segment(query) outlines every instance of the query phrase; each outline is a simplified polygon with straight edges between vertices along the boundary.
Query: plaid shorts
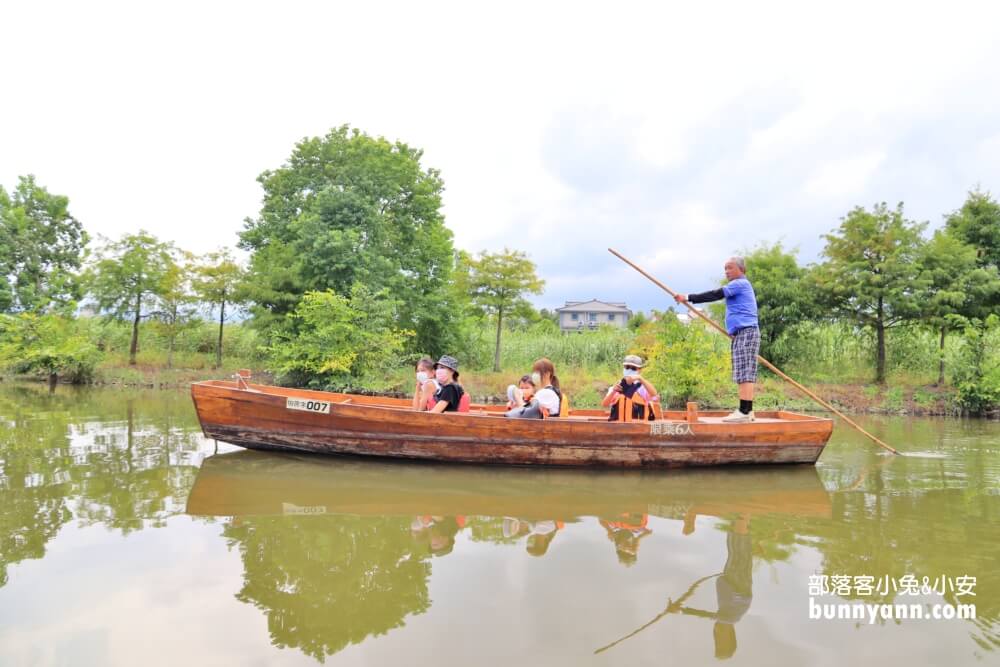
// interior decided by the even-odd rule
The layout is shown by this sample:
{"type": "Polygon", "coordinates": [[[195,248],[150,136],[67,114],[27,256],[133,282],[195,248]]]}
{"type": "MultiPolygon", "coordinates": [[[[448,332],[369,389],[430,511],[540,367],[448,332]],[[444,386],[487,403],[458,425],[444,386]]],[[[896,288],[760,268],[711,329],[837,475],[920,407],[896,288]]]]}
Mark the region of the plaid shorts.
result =
{"type": "Polygon", "coordinates": [[[731,342],[732,370],[733,381],[738,384],[755,382],[757,378],[757,357],[760,345],[760,332],[758,327],[750,326],[739,330],[735,333],[731,342]]]}

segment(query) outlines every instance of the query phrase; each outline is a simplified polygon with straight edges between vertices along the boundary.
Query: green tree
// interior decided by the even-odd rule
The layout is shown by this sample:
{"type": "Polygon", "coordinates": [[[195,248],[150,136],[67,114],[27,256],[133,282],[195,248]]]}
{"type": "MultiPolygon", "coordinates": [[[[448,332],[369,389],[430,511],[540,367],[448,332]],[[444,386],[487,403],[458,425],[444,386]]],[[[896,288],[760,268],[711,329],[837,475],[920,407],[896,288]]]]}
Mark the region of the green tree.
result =
{"type": "Polygon", "coordinates": [[[470,265],[469,285],[472,302],[486,313],[496,318],[496,336],[493,371],[498,372],[500,368],[501,333],[504,315],[516,312],[520,309],[532,307],[523,297],[528,293],[540,294],[545,283],[537,277],[535,264],[530,261],[525,253],[504,248],[503,252],[495,253],[480,252],[477,258],[471,260],[470,265]]]}
{"type": "Polygon", "coordinates": [[[949,232],[957,238],[975,248],[977,255],[977,261],[980,266],[993,266],[1000,267],[1000,203],[993,199],[990,193],[977,190],[970,191],[961,208],[946,217],[946,225],[949,232]]]}
{"type": "MultiPolygon", "coordinates": [[[[946,217],[946,227],[949,233],[976,249],[977,265],[988,270],[1000,271],[1000,204],[987,192],[977,189],[968,193],[966,200],[961,208],[946,217]]],[[[978,345],[985,346],[990,338],[985,328],[988,314],[1000,312],[1000,290],[994,291],[979,302],[973,317],[964,322],[967,328],[964,336],[965,346],[978,345]],[[978,328],[978,332],[971,331],[978,328]]],[[[970,359],[983,358],[986,353],[986,349],[965,355],[970,359]]],[[[964,379],[965,386],[975,386],[976,381],[964,379]]]]}
{"type": "Polygon", "coordinates": [[[922,248],[918,260],[925,292],[919,298],[925,320],[939,332],[939,345],[938,384],[944,383],[946,333],[953,329],[964,329],[971,321],[985,319],[1000,292],[1000,279],[994,266],[978,267],[976,248],[963,242],[947,230],[938,230],[922,248]]]}
{"type": "Polygon", "coordinates": [[[628,321],[627,325],[630,330],[636,332],[640,330],[647,322],[652,321],[641,311],[636,311],[628,321]]]}
{"type": "MultiPolygon", "coordinates": [[[[193,288],[198,297],[209,306],[212,312],[218,309],[218,320],[219,324],[215,368],[222,366],[223,327],[227,319],[226,305],[237,306],[245,300],[244,283],[245,271],[236,261],[228,250],[223,249],[204,256],[194,270],[193,288]]],[[[232,317],[233,309],[227,317],[232,317]]]]}
{"type": "Polygon", "coordinates": [[[437,170],[421,167],[422,152],[398,141],[394,143],[342,126],[322,136],[299,141],[286,164],[257,178],[264,188],[264,204],[257,218],[246,221],[240,245],[251,252],[247,285],[256,321],[266,332],[281,329],[284,318],[294,311],[305,292],[330,290],[348,297],[354,284],[360,282],[375,292],[386,289],[399,301],[398,328],[415,331],[414,349],[439,353],[453,336],[453,313],[447,288],[454,260],[451,232],[445,227],[440,210],[443,183],[437,170]]]}
{"type": "Polygon", "coordinates": [[[68,306],[79,298],[79,285],[76,273],[81,265],[84,248],[88,239],[79,222],[69,213],[67,197],[50,193],[36,182],[34,176],[20,176],[18,186],[9,194],[0,186],[0,312],[39,311],[55,306],[68,306]]]}
{"type": "Polygon", "coordinates": [[[472,302],[471,294],[472,290],[471,283],[473,257],[467,250],[457,250],[454,254],[454,266],[451,276],[447,298],[452,307],[453,325],[457,335],[457,340],[452,343],[453,347],[445,352],[457,349],[467,350],[472,344],[473,339],[478,339],[478,334],[485,316],[482,310],[472,302]]]}
{"type": "Polygon", "coordinates": [[[191,253],[173,250],[172,255],[174,260],[167,268],[163,275],[157,294],[157,309],[153,314],[167,341],[167,367],[172,369],[173,357],[178,336],[183,332],[194,327],[200,322],[196,306],[197,301],[192,289],[192,281],[194,274],[194,258],[191,253]]]}
{"type": "Polygon", "coordinates": [[[683,406],[686,401],[701,400],[711,400],[731,389],[729,343],[728,339],[709,328],[701,320],[694,320],[686,324],[682,323],[671,311],[660,315],[643,339],[639,341],[641,351],[647,358],[647,367],[643,372],[657,387],[666,404],[683,406]]]}
{"type": "Polygon", "coordinates": [[[921,234],[926,225],[904,218],[902,202],[892,211],[885,203],[879,203],[869,211],[857,206],[845,216],[837,230],[824,236],[826,243],[823,254],[827,261],[815,268],[813,275],[814,283],[825,304],[834,315],[874,331],[876,342],[876,382],[885,383],[885,342],[886,330],[917,319],[920,315],[919,300],[914,296],[921,292],[922,278],[917,260],[923,241],[921,234]]]}
{"type": "Polygon", "coordinates": [[[373,293],[359,283],[352,289],[350,299],[330,291],[307,293],[293,314],[286,329],[276,333],[270,352],[277,371],[301,383],[317,386],[348,386],[357,381],[384,379],[387,374],[402,363],[401,355],[405,342],[412,332],[395,329],[397,302],[389,298],[388,291],[373,293]]]}
{"type": "Polygon", "coordinates": [[[116,319],[133,321],[128,364],[135,365],[139,336],[139,325],[141,320],[158,314],[158,300],[164,293],[169,283],[168,276],[176,265],[172,245],[162,242],[147,232],[141,230],[136,234],[127,234],[116,242],[106,241],[98,252],[96,260],[88,270],[87,277],[90,292],[96,301],[99,309],[116,319]]]}
{"type": "Polygon", "coordinates": [[[32,313],[20,313],[16,315],[0,315],[0,366],[12,368],[19,373],[43,373],[49,379],[50,389],[54,387],[60,375],[66,375],[74,382],[85,382],[92,374],[101,355],[93,344],[76,330],[76,321],[53,313],[40,314],[32,313]]]}
{"type": "Polygon", "coordinates": [[[994,313],[982,320],[974,320],[964,329],[962,344],[959,354],[959,362],[954,373],[955,385],[958,391],[958,402],[963,408],[976,415],[984,414],[987,410],[1000,406],[1000,357],[988,352],[997,350],[997,343],[1000,338],[1000,317],[994,313]]]}
{"type": "Polygon", "coordinates": [[[779,242],[772,244],[764,244],[744,253],[748,277],[754,288],[757,300],[761,338],[761,354],[777,363],[783,362],[783,356],[777,345],[782,336],[793,327],[815,315],[815,303],[812,291],[805,286],[807,270],[798,264],[795,250],[788,251],[779,242]]]}
{"type": "Polygon", "coordinates": [[[554,310],[550,310],[546,308],[539,309],[538,316],[539,320],[551,322],[553,324],[558,328],[559,320],[559,313],[554,310]]]}

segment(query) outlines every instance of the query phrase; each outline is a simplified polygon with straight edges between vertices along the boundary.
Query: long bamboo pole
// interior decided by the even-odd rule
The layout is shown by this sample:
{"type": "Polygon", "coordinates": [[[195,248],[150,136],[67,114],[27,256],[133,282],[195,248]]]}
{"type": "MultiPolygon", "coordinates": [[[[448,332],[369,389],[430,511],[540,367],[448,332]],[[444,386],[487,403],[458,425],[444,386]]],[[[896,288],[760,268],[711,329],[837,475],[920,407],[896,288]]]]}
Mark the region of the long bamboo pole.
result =
{"type": "Polygon", "coordinates": [[[657,615],[650,621],[627,635],[594,651],[594,654],[599,654],[638,634],[658,621],[670,613],[676,613],[680,611],[687,599],[692,596],[700,584],[710,579],[721,576],[722,572],[703,577],[694,582],[685,593],[680,596],[676,602],[668,598],[668,604],[664,611],[657,615]]]}
{"type": "MultiPolygon", "coordinates": [[[[883,448],[895,454],[901,454],[897,450],[870,433],[840,411],[811,391],[787,375],[762,356],[757,355],[758,361],[780,377],[807,395],[819,404],[832,412],[883,448]]],[[[658,280],[643,269],[612,248],[608,248],[610,252],[672,296],[676,297],[677,293],[658,280]]],[[[696,315],[728,337],[733,338],[724,328],[685,300],[684,304],[690,312],[696,315]]]]}

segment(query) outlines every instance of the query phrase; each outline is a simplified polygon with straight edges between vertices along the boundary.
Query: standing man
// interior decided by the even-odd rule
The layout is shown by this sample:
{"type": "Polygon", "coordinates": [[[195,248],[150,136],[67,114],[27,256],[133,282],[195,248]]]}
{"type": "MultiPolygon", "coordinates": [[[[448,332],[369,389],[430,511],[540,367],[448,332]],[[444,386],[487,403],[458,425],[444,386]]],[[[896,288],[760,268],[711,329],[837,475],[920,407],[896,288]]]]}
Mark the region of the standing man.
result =
{"type": "Polygon", "coordinates": [[[731,336],[732,378],[738,384],[740,404],[738,410],[723,418],[723,422],[738,423],[754,421],[753,404],[754,384],[757,377],[757,357],[759,352],[760,338],[756,297],[752,286],[746,277],[744,257],[734,256],[725,261],[724,269],[728,284],[721,288],[697,294],[677,294],[675,300],[680,303],[689,302],[693,304],[711,302],[725,298],[726,310],[725,319],[728,332],[731,336]]]}

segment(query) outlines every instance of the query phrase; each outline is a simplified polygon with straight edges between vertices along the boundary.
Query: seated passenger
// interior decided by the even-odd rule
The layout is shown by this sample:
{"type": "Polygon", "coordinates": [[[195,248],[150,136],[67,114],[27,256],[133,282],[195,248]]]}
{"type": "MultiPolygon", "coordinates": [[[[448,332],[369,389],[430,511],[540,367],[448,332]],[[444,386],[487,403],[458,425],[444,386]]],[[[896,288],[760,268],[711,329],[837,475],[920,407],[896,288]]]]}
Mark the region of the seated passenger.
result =
{"type": "Polygon", "coordinates": [[[614,545],[620,563],[627,566],[633,566],[637,561],[639,544],[641,539],[652,533],[648,526],[648,514],[625,513],[617,517],[618,521],[611,521],[600,518],[599,523],[606,529],[608,537],[614,545]]]}
{"type": "Polygon", "coordinates": [[[552,362],[546,358],[541,358],[533,364],[531,379],[535,387],[542,387],[534,396],[529,406],[511,409],[505,414],[509,418],[529,418],[559,417],[562,397],[558,379],[552,362]]]}
{"type": "Polygon", "coordinates": [[[453,517],[424,515],[416,517],[411,523],[411,534],[417,544],[427,546],[431,556],[445,556],[453,550],[457,533],[465,527],[467,517],[460,515],[453,517]]]}
{"type": "Polygon", "coordinates": [[[444,354],[434,366],[435,370],[435,378],[440,386],[433,396],[434,404],[430,409],[430,413],[459,412],[464,392],[463,388],[457,382],[459,376],[458,361],[453,357],[444,354]]]}
{"type": "Polygon", "coordinates": [[[518,385],[509,385],[507,389],[508,402],[507,405],[508,410],[521,407],[525,408],[530,406],[533,397],[535,392],[535,386],[530,375],[525,375],[520,378],[518,385]]]}
{"type": "Polygon", "coordinates": [[[651,404],[659,401],[658,393],[654,385],[640,375],[640,370],[643,366],[643,360],[638,355],[627,355],[623,361],[623,378],[617,383],[610,387],[602,403],[603,407],[611,407],[611,414],[608,421],[617,421],[621,418],[618,412],[618,401],[621,396],[631,399],[638,394],[647,405],[633,404],[632,419],[641,420],[645,417],[648,421],[655,419],[651,404]]]}
{"type": "Polygon", "coordinates": [[[430,410],[434,404],[434,395],[440,387],[435,378],[435,365],[433,360],[429,357],[423,357],[417,362],[416,369],[416,382],[414,391],[413,406],[413,410],[418,411],[430,410]]]}
{"type": "Polygon", "coordinates": [[[503,517],[502,534],[504,539],[517,539],[527,534],[526,547],[527,553],[534,556],[541,556],[545,554],[557,532],[565,527],[565,522],[556,520],[550,520],[534,521],[527,519],[508,517],[503,517]]]}
{"type": "Polygon", "coordinates": [[[549,520],[539,521],[531,523],[531,531],[526,541],[526,550],[528,554],[538,557],[545,555],[551,543],[559,530],[563,528],[565,524],[561,521],[549,520]]]}

